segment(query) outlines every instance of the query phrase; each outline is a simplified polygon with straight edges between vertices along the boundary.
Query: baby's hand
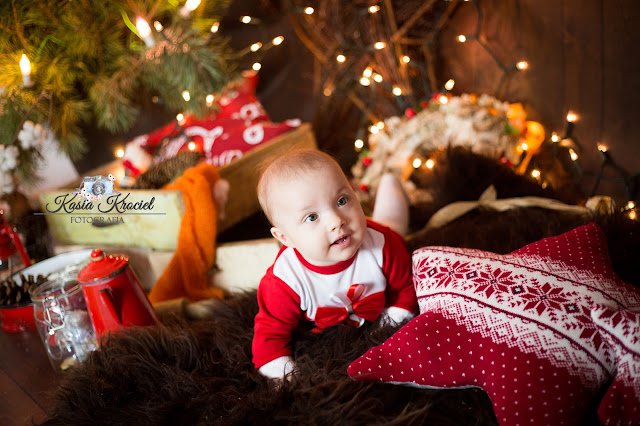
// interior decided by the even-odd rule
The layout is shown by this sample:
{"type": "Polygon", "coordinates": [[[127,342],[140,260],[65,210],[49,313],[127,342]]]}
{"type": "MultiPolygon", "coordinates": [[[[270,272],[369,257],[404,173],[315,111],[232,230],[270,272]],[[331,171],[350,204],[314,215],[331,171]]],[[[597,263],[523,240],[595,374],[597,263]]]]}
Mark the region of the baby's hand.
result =
{"type": "Polygon", "coordinates": [[[285,379],[293,370],[294,366],[294,362],[291,356],[282,356],[271,361],[259,368],[258,371],[264,376],[273,379],[285,379]]]}
{"type": "Polygon", "coordinates": [[[411,312],[405,309],[393,306],[383,309],[381,316],[380,324],[383,326],[389,325],[396,326],[407,320],[411,319],[416,315],[411,312]]]}

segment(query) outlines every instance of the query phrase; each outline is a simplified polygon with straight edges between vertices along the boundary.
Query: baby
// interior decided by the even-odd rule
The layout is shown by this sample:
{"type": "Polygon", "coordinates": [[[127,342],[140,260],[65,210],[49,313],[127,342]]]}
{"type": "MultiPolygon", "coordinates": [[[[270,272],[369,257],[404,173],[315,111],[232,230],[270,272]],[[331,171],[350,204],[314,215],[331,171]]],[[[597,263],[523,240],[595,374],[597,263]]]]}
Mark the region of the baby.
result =
{"type": "MultiPolygon", "coordinates": [[[[374,321],[382,314],[383,324],[399,323],[414,316],[418,310],[416,295],[412,283],[411,258],[400,235],[386,226],[367,220],[352,188],[337,162],[330,156],[317,150],[297,150],[277,157],[264,170],[258,183],[257,191],[261,207],[272,225],[271,234],[283,245],[274,262],[260,282],[258,293],[259,311],[255,319],[253,346],[253,363],[260,373],[270,378],[283,378],[292,371],[294,364],[290,342],[292,333],[301,320],[313,321],[319,330],[335,325],[345,323],[358,327],[366,321],[374,321]]],[[[408,218],[408,209],[405,198],[395,197],[397,201],[378,217],[385,218],[400,217],[398,229],[402,232],[407,223],[402,214],[394,213],[400,203],[408,218]]],[[[396,180],[397,186],[391,185],[391,191],[403,192],[396,180]]]]}

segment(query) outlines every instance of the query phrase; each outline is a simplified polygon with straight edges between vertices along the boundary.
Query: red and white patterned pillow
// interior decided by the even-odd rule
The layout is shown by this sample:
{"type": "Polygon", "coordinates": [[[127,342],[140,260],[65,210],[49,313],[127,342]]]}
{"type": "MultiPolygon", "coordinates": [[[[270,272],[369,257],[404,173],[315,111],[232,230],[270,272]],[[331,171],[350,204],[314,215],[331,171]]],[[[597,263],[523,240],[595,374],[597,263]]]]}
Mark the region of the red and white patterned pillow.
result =
{"type": "Polygon", "coordinates": [[[189,142],[195,143],[191,150],[202,152],[206,162],[221,167],[259,145],[300,125],[300,119],[288,120],[282,123],[272,123],[269,117],[256,95],[257,77],[256,73],[244,73],[242,79],[229,85],[216,101],[217,110],[201,120],[187,115],[181,125],[174,121],[150,133],[136,137],[126,145],[123,163],[128,176],[135,177],[144,172],[150,165],[159,163],[189,149],[189,142]]]}
{"type": "MultiPolygon", "coordinates": [[[[444,247],[425,247],[413,253],[414,281],[421,314],[408,323],[383,344],[373,348],[352,363],[347,371],[354,379],[391,382],[443,388],[478,386],[484,389],[491,399],[498,421],[502,424],[576,424],[582,421],[587,408],[602,386],[614,377],[618,363],[612,345],[592,318],[593,308],[600,305],[615,309],[640,309],[640,291],[620,279],[612,269],[604,234],[596,224],[589,224],[559,236],[541,240],[507,255],[499,255],[478,250],[444,247]]],[[[615,423],[623,418],[620,409],[607,418],[615,423]]]]}
{"type": "Polygon", "coordinates": [[[614,351],[615,356],[616,372],[613,382],[607,391],[600,404],[598,414],[604,424],[620,424],[639,425],[640,423],[640,310],[617,309],[604,305],[597,305],[590,313],[600,332],[614,351]]]}
{"type": "Polygon", "coordinates": [[[206,162],[218,167],[222,167],[257,146],[279,135],[287,132],[297,127],[301,124],[300,120],[288,120],[282,123],[274,123],[266,121],[258,122],[226,118],[227,119],[213,118],[215,119],[191,120],[175,132],[176,134],[165,139],[158,148],[154,155],[153,164],[172,158],[181,152],[189,150],[202,152],[206,162]],[[190,142],[194,142],[192,149],[188,148],[190,142]]]}

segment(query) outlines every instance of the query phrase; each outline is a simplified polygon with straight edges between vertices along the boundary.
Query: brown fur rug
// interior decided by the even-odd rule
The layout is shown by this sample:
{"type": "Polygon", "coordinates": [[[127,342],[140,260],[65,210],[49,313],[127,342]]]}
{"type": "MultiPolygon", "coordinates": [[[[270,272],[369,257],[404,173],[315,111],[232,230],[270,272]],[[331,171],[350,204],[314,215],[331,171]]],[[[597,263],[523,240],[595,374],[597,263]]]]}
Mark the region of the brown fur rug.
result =
{"type": "Polygon", "coordinates": [[[319,335],[302,329],[295,337],[294,352],[298,369],[291,381],[278,386],[261,376],[251,365],[251,347],[253,319],[258,309],[255,292],[248,292],[216,304],[213,319],[196,321],[189,324],[177,318],[173,323],[157,327],[128,329],[109,338],[86,361],[69,372],[57,392],[55,405],[42,425],[94,424],[122,424],[157,425],[214,424],[218,425],[261,424],[370,425],[378,424],[403,425],[430,423],[444,425],[492,425],[496,423],[489,399],[483,391],[475,389],[459,390],[427,390],[389,384],[356,382],[346,374],[347,365],[369,348],[381,343],[396,330],[390,327],[383,328],[374,323],[359,329],[347,326],[336,326],[319,335]]]}

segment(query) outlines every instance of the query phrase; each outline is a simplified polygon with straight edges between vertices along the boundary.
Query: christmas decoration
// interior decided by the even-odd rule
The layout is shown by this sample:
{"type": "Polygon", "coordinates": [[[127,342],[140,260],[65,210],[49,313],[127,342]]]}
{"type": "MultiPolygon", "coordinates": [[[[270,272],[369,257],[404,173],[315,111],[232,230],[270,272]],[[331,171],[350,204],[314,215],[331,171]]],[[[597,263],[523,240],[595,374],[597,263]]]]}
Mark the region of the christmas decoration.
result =
{"type": "Polygon", "coordinates": [[[203,115],[212,108],[206,97],[221,89],[235,72],[237,56],[227,47],[226,41],[216,35],[218,20],[227,7],[227,1],[191,2],[187,9],[174,2],[151,0],[133,0],[68,2],[13,0],[0,4],[0,92],[1,192],[10,192],[21,182],[28,183],[36,179],[40,145],[44,137],[51,137],[58,141],[60,149],[76,160],[87,150],[80,126],[91,124],[111,132],[122,132],[131,128],[139,115],[143,104],[151,99],[166,106],[171,111],[203,115]]]}
{"type": "Polygon", "coordinates": [[[393,173],[406,182],[413,170],[422,167],[433,168],[434,160],[429,158],[429,154],[450,147],[465,147],[478,154],[497,159],[503,159],[512,164],[519,164],[523,151],[523,146],[529,139],[533,145],[540,137],[539,133],[526,132],[527,127],[537,127],[531,122],[527,122],[521,105],[502,102],[489,95],[464,95],[460,96],[439,97],[437,101],[432,101],[422,110],[417,113],[413,110],[404,117],[394,116],[369,128],[371,132],[368,141],[368,149],[361,149],[359,160],[351,170],[361,189],[359,193],[362,202],[369,203],[375,195],[375,191],[382,175],[387,172],[393,173]]]}

